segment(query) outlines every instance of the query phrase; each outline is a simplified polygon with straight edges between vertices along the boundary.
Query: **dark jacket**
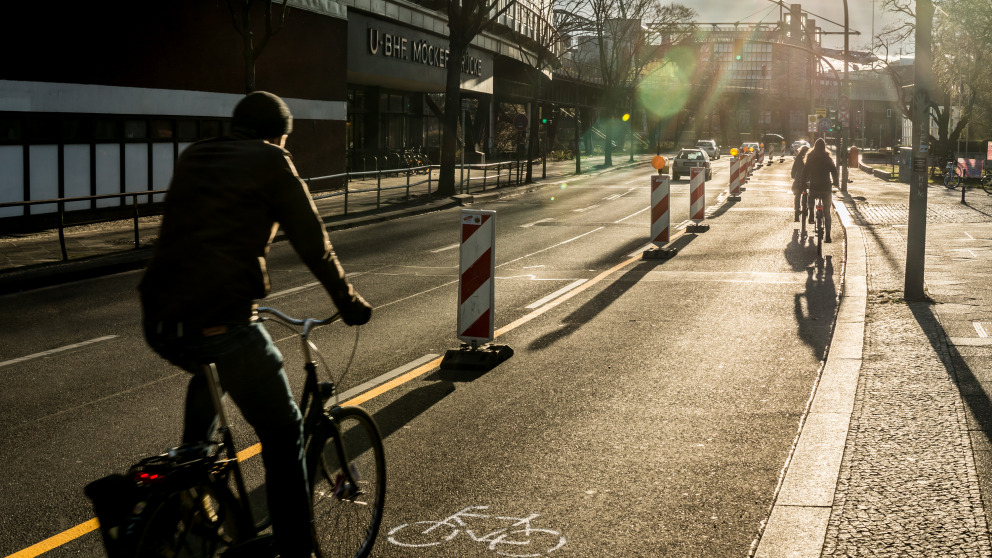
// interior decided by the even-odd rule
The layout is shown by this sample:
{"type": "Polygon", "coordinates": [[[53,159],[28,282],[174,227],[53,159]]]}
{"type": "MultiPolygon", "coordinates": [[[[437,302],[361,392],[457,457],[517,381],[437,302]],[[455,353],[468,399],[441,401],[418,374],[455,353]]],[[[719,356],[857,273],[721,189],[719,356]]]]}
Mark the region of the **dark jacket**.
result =
{"type": "Polygon", "coordinates": [[[831,156],[826,151],[818,152],[812,149],[807,156],[804,164],[803,173],[804,180],[808,182],[811,193],[824,193],[829,194],[833,185],[838,184],[838,170],[831,156]]]}
{"type": "Polygon", "coordinates": [[[249,322],[254,301],[267,295],[270,287],[265,265],[268,246],[280,225],[304,262],[323,285],[339,308],[345,308],[357,298],[336,258],[306,185],[298,176],[287,150],[260,140],[226,137],[199,142],[187,148],[177,163],[165,204],[163,221],[152,259],[139,286],[145,318],[157,321],[181,322],[205,327],[249,322]]]}
{"type": "Polygon", "coordinates": [[[793,194],[800,194],[805,188],[805,183],[803,179],[804,163],[804,157],[796,157],[791,170],[791,176],[793,180],[792,190],[793,194]]]}

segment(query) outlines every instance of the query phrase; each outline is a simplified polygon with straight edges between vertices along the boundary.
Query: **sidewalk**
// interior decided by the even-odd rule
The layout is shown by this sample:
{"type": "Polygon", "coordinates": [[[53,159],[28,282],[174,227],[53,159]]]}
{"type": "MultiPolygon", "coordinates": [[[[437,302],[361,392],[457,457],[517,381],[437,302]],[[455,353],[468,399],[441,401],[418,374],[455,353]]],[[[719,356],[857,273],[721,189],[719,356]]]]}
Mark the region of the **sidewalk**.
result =
{"type": "Polygon", "coordinates": [[[928,195],[925,283],[931,302],[908,303],[903,301],[909,185],[890,183],[854,169],[846,195],[835,191],[835,206],[846,231],[845,287],[827,359],[770,517],[755,556],[888,556],[897,557],[992,556],[989,528],[992,508],[992,406],[988,395],[992,389],[992,290],[986,285],[992,269],[992,198],[980,190],[967,192],[967,205],[961,204],[961,191],[931,185],[928,195]]]}
{"type": "MultiPolygon", "coordinates": [[[[132,219],[68,227],[64,230],[68,261],[63,261],[58,231],[51,230],[34,233],[0,235],[0,294],[52,285],[107,274],[143,268],[149,257],[161,222],[161,216],[140,217],[138,228],[138,247],[135,246],[135,227],[132,219]]],[[[575,175],[575,160],[548,162],[546,178],[542,179],[542,165],[533,167],[534,183],[529,185],[507,185],[505,175],[497,189],[492,178],[484,185],[473,176],[470,194],[452,197],[427,196],[427,183],[412,188],[408,201],[405,185],[408,179],[404,176],[384,178],[381,186],[395,189],[384,189],[380,200],[374,191],[349,195],[349,213],[344,215],[344,196],[321,198],[321,193],[315,193],[315,203],[328,231],[338,230],[442,209],[471,202],[471,198],[494,197],[611,171],[602,167],[604,156],[581,159],[582,175],[575,175]]],[[[651,155],[637,155],[631,164],[627,153],[614,155],[614,169],[633,164],[640,165],[649,164],[651,155]]],[[[375,188],[375,182],[364,184],[353,182],[350,186],[351,191],[375,188]]],[[[413,175],[410,180],[416,182],[425,179],[424,175],[413,175]]],[[[435,173],[432,191],[437,187],[435,173]]],[[[456,181],[460,178],[456,169],[456,181]]]]}
{"type": "Polygon", "coordinates": [[[992,197],[979,190],[967,191],[967,205],[961,204],[961,191],[931,185],[928,195],[925,284],[932,302],[906,303],[903,298],[908,214],[908,185],[889,183],[854,170],[845,202],[863,236],[867,264],[867,301],[863,358],[845,451],[823,551],[823,556],[992,556],[988,513],[992,510],[989,436],[992,416],[987,394],[992,387],[992,345],[982,324],[992,320],[992,293],[987,284],[992,268],[992,197]]]}

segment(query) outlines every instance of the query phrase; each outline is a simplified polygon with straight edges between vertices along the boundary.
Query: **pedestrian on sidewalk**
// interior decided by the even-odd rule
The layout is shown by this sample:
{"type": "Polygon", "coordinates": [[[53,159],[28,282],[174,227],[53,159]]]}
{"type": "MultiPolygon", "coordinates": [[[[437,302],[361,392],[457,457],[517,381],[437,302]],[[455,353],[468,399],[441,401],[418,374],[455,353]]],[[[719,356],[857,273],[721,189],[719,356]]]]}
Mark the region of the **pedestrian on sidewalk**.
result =
{"type": "MultiPolygon", "coordinates": [[[[794,195],[794,222],[799,222],[802,216],[807,215],[808,205],[808,200],[803,198],[803,192],[807,190],[807,184],[804,180],[803,172],[804,168],[804,158],[809,150],[809,146],[802,146],[795,159],[791,171],[791,177],[793,178],[792,191],[794,195]]],[[[812,213],[808,214],[812,217],[812,213]]]]}
{"type": "MultiPolygon", "coordinates": [[[[803,173],[804,181],[808,182],[811,201],[818,199],[822,201],[824,208],[825,243],[831,242],[831,219],[830,205],[832,188],[837,186],[839,181],[837,167],[827,150],[824,138],[818,138],[813,147],[805,157],[803,173]]],[[[811,203],[810,207],[815,207],[815,203],[811,203]]]]}
{"type": "Polygon", "coordinates": [[[306,184],[300,179],[284,145],[292,129],[292,116],[286,104],[276,95],[259,91],[245,96],[234,109],[230,136],[199,141],[186,149],[178,161],[166,198],[160,236],[140,286],[146,341],[159,355],[192,374],[187,390],[183,442],[210,440],[216,417],[202,368],[204,364],[215,363],[223,389],[229,393],[261,440],[268,501],[276,545],[282,558],[310,558],[313,550],[310,491],[304,462],[302,417],[283,368],[283,358],[264,327],[252,316],[256,300],[267,296],[270,287],[265,262],[269,244],[281,225],[298,255],[325,288],[347,324],[360,325],[369,321],[372,309],[352,287],[336,257],[306,184]]]}

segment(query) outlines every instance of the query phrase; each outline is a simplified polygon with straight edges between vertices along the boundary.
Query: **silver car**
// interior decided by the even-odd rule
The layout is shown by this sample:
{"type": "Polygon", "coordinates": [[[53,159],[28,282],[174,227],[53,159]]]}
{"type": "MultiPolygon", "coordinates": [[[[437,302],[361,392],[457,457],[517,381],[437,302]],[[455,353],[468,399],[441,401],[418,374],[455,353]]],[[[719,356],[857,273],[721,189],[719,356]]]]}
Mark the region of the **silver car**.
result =
{"type": "Polygon", "coordinates": [[[710,159],[720,159],[720,149],[715,140],[697,140],[695,147],[701,149],[702,149],[706,152],[710,159]]]}
{"type": "Polygon", "coordinates": [[[705,180],[711,180],[713,175],[711,169],[709,156],[703,149],[697,148],[685,148],[680,150],[671,163],[672,180],[677,180],[683,175],[689,175],[692,167],[702,167],[706,169],[705,180]]]}

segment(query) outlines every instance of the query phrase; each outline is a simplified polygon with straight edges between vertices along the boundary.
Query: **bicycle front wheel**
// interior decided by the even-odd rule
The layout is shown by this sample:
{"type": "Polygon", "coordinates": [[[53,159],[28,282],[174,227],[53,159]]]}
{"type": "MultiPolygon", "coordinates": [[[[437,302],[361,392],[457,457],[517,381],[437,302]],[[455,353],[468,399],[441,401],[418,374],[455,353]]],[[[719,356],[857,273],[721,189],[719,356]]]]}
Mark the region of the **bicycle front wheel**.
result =
{"type": "Polygon", "coordinates": [[[983,190],[988,194],[992,194],[992,174],[984,178],[981,183],[983,190]]]}
{"type": "Polygon", "coordinates": [[[324,443],[322,454],[311,473],[314,484],[313,495],[314,533],[318,556],[322,558],[365,558],[371,553],[381,523],[384,506],[386,478],[384,448],[379,430],[371,416],[360,407],[337,407],[328,412],[328,419],[337,427],[329,426],[330,435],[324,443]],[[351,484],[347,470],[355,482],[351,484]]]}

